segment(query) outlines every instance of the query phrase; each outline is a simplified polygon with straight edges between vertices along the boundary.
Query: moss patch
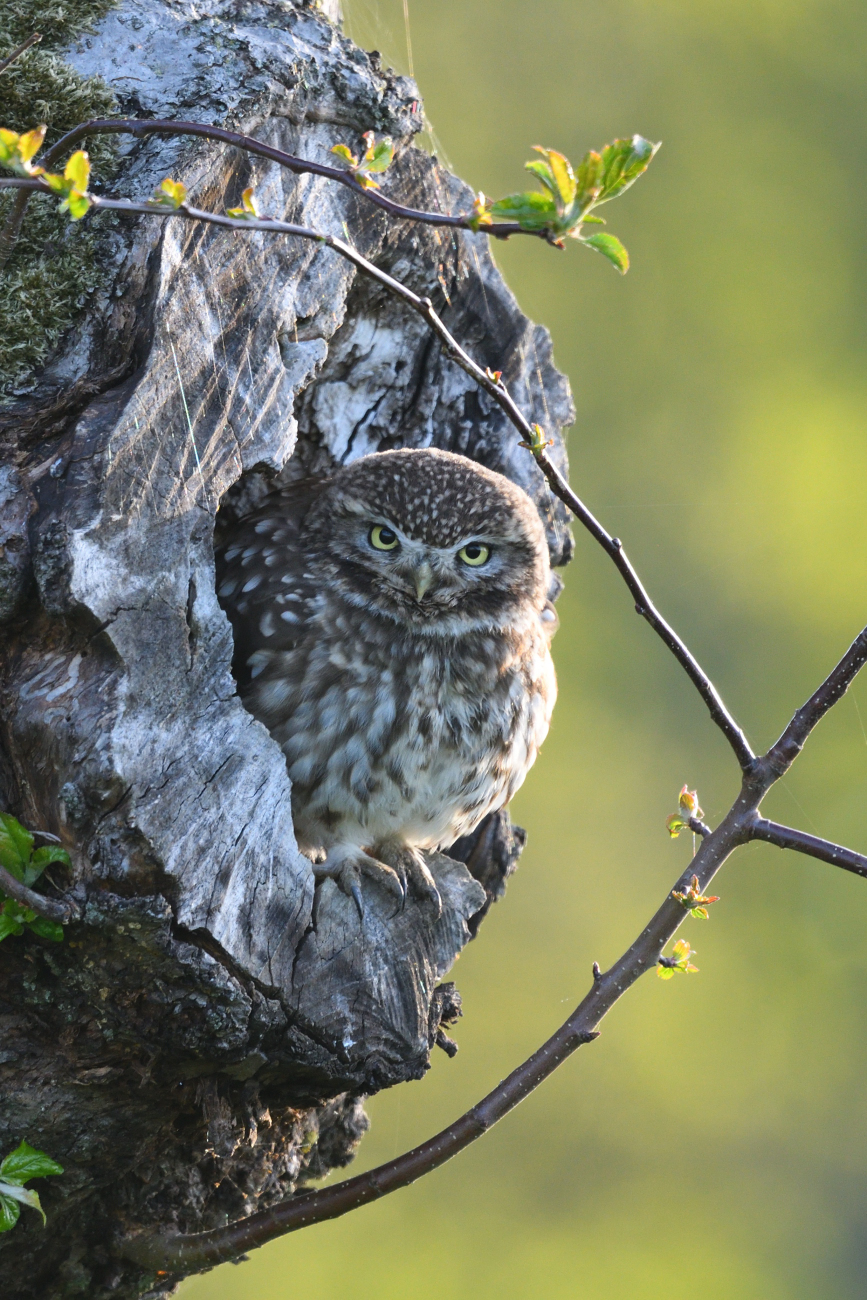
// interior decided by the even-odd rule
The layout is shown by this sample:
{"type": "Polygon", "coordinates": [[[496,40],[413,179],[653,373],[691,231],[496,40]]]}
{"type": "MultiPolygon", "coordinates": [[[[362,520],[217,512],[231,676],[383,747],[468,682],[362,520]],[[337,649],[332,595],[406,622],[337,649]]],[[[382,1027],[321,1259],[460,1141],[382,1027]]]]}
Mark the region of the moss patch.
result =
{"type": "MultiPolygon", "coordinates": [[[[58,212],[55,200],[39,196],[31,200],[19,239],[0,279],[0,393],[8,393],[24,383],[32,372],[44,363],[81,310],[99,280],[95,253],[99,216],[75,224],[58,212]]],[[[44,39],[0,76],[0,126],[19,131],[48,123],[47,145],[82,120],[115,112],[114,98],[108,86],[98,78],[84,79],[55,53],[111,8],[113,0],[73,0],[69,3],[44,4],[36,0],[0,0],[0,60],[36,30],[44,39]]],[[[97,139],[89,150],[96,174],[105,177],[111,169],[112,147],[105,139],[97,139]]],[[[0,228],[5,223],[15,197],[8,193],[0,197],[0,228]]]]}

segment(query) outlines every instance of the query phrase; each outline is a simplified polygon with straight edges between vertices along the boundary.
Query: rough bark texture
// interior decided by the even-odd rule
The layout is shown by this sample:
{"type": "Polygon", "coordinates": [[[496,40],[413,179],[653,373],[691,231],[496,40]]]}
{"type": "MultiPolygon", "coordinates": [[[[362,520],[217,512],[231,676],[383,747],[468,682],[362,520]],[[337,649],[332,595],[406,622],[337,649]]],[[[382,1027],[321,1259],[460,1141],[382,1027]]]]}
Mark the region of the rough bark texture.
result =
{"type": "MultiPolygon", "coordinates": [[[[288,778],[279,748],[239,703],[230,671],[231,631],[214,595],[212,543],[216,513],[227,529],[275,475],[315,473],[376,448],[434,445],[465,453],[521,482],[540,504],[556,564],[568,559],[569,535],[538,472],[499,412],[441,352],[421,321],[323,247],[297,240],[220,231],[153,219],[100,219],[105,284],[52,363],[0,412],[0,805],[30,826],[59,834],[74,858],[72,879],[53,871],[83,910],[60,946],[27,936],[0,944],[0,1155],[24,1137],[65,1165],[64,1177],[41,1184],[52,1227],[46,1235],[30,1211],[0,1242],[0,1271],[6,1296],[137,1296],[155,1283],[112,1255],[112,1236],[134,1223],[177,1222],[184,1230],[213,1226],[285,1196],[299,1183],[349,1161],[366,1124],[359,1097],[424,1073],[432,1046],[460,1005],[450,985],[437,987],[516,863],[523,839],[499,813],[446,856],[430,859],[445,903],[441,920],[412,905],[399,915],[372,890],[364,924],[331,881],[314,894],[312,867],[294,846],[288,778]]],[[[416,87],[349,43],[323,12],[287,2],[126,0],[68,54],[79,71],[104,75],[127,115],[193,118],[230,125],[302,155],[324,160],[339,140],[357,148],[363,130],[391,133],[400,146],[386,189],[418,207],[469,208],[470,191],[410,143],[422,120],[416,87]]],[[[552,367],[549,335],[523,317],[492,263],[485,239],[393,223],[335,183],[291,174],[222,146],[154,139],[125,146],[115,192],[144,198],[166,174],[185,181],[197,205],[222,210],[254,182],[263,212],[351,238],[365,255],[431,297],[453,331],[481,362],[502,370],[517,400],[552,432],[572,419],[567,384],[552,367]]]]}

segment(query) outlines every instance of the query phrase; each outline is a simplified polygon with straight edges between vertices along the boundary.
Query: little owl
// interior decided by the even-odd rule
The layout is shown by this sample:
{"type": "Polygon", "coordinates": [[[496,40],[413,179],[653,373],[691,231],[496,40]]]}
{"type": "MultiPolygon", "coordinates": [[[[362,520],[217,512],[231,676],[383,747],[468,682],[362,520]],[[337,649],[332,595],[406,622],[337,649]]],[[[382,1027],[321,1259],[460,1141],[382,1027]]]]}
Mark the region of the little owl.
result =
{"type": "Polygon", "coordinates": [[[449,846],[510,800],[522,783],[547,732],[557,688],[548,644],[558,621],[548,597],[550,577],[548,550],[539,514],[527,494],[507,479],[459,455],[428,449],[391,451],[365,456],[321,480],[306,480],[273,492],[217,554],[219,598],[234,627],[238,688],[246,706],[271,732],[285,754],[292,785],[292,810],[300,849],[314,861],[316,875],[333,877],[363,913],[361,877],[376,881],[404,902],[408,887],[440,908],[439,891],[420,851],[449,846]]]}

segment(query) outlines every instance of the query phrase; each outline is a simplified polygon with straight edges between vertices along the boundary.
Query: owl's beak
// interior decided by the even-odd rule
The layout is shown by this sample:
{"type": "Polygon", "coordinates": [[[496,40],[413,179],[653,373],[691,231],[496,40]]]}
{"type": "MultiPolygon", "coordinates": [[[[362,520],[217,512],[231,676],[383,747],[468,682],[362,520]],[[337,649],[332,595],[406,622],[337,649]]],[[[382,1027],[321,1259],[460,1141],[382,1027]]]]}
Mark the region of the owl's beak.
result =
{"type": "Polygon", "coordinates": [[[433,572],[430,564],[427,560],[423,560],[413,571],[413,576],[417,599],[420,603],[429,588],[433,580],[433,572]]]}

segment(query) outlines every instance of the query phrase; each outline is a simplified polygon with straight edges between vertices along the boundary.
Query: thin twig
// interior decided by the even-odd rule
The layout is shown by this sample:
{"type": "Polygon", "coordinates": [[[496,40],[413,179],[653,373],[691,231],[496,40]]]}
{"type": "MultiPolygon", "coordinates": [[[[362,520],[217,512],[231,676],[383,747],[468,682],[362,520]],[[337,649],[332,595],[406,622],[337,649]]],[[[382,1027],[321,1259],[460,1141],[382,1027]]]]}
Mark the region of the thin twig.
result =
{"type": "Polygon", "coordinates": [[[74,904],[57,902],[35,892],[20,882],[6,869],[0,866],[0,890],[8,896],[45,919],[61,923],[67,923],[75,913],[74,904]]]}
{"type": "Polygon", "coordinates": [[[29,192],[25,189],[17,194],[6,222],[0,234],[0,272],[2,272],[8,262],[21,229],[29,199],[29,192]]]}
{"type": "Polygon", "coordinates": [[[744,733],[726,707],[718,691],[684,642],[658,612],[627,556],[619,538],[611,537],[583,503],[542,448],[531,446],[535,459],[556,496],[563,502],[612,559],[634,599],[636,612],[645,619],[680,663],[706,703],[712,719],[726,737],[743,771],[748,771],[756,758],[744,733]]]}
{"type": "Polygon", "coordinates": [[[795,715],[778,740],[765,755],[764,761],[771,766],[777,778],[785,773],[800,752],[807,738],[824,715],[846,692],[860,669],[867,660],[867,627],[854,641],[847,652],[814,694],[795,715]]]}
{"type": "MultiPolygon", "coordinates": [[[[131,134],[137,137],[153,134],[168,134],[174,136],[190,136],[214,140],[240,148],[249,153],[266,158],[299,175],[308,174],[320,176],[340,183],[393,217],[430,225],[451,227],[476,232],[476,223],[470,215],[456,215],[413,209],[389,199],[377,189],[366,188],[355,179],[351,172],[341,168],[301,158],[243,134],[210,125],[182,120],[95,119],[76,126],[60,139],[45,156],[43,164],[48,169],[64,154],[88,136],[98,134],[131,134]]],[[[478,231],[501,239],[520,234],[530,235],[551,243],[554,238],[546,231],[528,231],[515,222],[478,224],[478,231]]]]}
{"type": "Polygon", "coordinates": [[[767,842],[780,848],[794,850],[867,878],[867,857],[852,850],[799,830],[785,826],[757,816],[752,825],[751,838],[767,842]]]}
{"type": "Polygon", "coordinates": [[[7,56],[0,61],[0,75],[6,71],[8,67],[33,46],[41,41],[42,37],[40,33],[35,32],[30,36],[7,56]]]}

